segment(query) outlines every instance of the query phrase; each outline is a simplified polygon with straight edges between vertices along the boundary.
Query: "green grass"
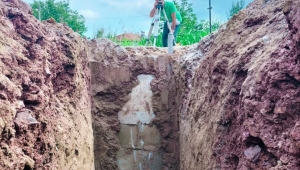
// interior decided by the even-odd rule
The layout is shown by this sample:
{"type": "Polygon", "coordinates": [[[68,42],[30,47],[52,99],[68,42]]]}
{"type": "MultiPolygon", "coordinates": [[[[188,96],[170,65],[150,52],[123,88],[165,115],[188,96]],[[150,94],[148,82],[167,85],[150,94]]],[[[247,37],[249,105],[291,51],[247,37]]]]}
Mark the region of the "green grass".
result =
{"type": "Polygon", "coordinates": [[[116,43],[122,46],[144,46],[146,42],[146,39],[142,39],[139,41],[132,41],[124,39],[122,41],[118,41],[113,38],[111,40],[116,43]]]}
{"type": "MultiPolygon", "coordinates": [[[[184,46],[193,44],[198,43],[201,39],[210,34],[209,29],[204,29],[202,30],[198,30],[190,31],[187,33],[182,32],[184,31],[185,30],[180,30],[181,32],[179,32],[176,38],[177,40],[177,45],[184,46]]],[[[145,46],[146,42],[146,39],[142,39],[139,41],[130,41],[125,39],[122,41],[115,41],[117,40],[113,37],[112,37],[108,39],[110,39],[114,42],[122,46],[145,46]]],[[[156,45],[158,47],[162,47],[162,34],[161,34],[157,36],[156,45]]],[[[155,38],[151,37],[151,42],[147,44],[149,45],[147,46],[152,46],[155,38]]],[[[214,31],[218,29],[218,28],[214,29],[212,30],[214,31]]]]}
{"type": "MultiPolygon", "coordinates": [[[[189,34],[181,35],[179,34],[177,37],[177,44],[183,46],[192,44],[197,43],[204,37],[210,34],[208,32],[201,30],[202,31],[197,31],[189,34]]],[[[146,42],[146,39],[143,38],[139,41],[133,41],[127,40],[125,39],[121,41],[117,41],[115,37],[108,38],[118,44],[122,46],[145,46],[146,42]]],[[[161,34],[157,36],[156,45],[158,47],[162,47],[162,36],[161,34]]],[[[151,46],[152,46],[155,38],[151,37],[151,42],[150,42],[146,45],[151,46]]]]}

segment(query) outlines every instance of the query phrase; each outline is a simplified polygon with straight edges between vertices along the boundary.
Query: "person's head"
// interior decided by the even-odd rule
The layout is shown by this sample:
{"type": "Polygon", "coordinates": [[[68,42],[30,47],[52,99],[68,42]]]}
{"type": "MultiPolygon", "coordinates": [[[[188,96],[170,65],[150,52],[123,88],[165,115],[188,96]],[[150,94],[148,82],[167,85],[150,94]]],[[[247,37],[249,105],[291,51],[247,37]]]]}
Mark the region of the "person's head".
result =
{"type": "MultiPolygon", "coordinates": [[[[164,0],[160,0],[162,3],[163,6],[164,4],[164,0]]],[[[159,0],[158,0],[154,0],[158,3],[159,0]]]]}

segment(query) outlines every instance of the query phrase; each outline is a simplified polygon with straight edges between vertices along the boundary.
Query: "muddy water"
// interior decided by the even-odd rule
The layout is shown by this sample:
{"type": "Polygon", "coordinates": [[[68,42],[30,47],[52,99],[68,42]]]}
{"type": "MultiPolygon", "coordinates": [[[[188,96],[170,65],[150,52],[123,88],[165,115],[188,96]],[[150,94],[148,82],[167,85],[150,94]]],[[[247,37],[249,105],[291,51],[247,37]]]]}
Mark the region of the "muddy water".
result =
{"type": "Polygon", "coordinates": [[[122,109],[118,114],[118,118],[121,124],[121,128],[119,134],[119,138],[122,148],[118,151],[117,156],[117,161],[118,167],[122,170],[144,170],[142,169],[158,170],[162,168],[162,159],[159,151],[161,144],[161,136],[159,131],[155,125],[149,125],[155,117],[152,107],[152,93],[150,83],[154,78],[152,75],[138,75],[139,85],[132,89],[130,96],[130,100],[124,105],[122,109]]]}
{"type": "Polygon", "coordinates": [[[155,78],[151,75],[139,75],[138,77],[139,83],[136,87],[132,89],[132,93],[130,95],[130,100],[123,106],[122,111],[118,112],[118,117],[120,121],[120,123],[125,124],[133,124],[137,125],[139,123],[145,124],[149,124],[154,118],[155,116],[153,112],[151,98],[153,94],[151,90],[150,82],[155,78]]]}

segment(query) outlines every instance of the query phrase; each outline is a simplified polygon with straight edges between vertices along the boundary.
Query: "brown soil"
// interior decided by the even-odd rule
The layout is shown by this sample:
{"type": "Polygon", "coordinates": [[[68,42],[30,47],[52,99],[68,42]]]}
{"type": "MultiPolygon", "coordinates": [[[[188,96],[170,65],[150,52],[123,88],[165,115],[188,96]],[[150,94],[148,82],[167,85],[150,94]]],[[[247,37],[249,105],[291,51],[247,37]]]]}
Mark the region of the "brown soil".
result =
{"type": "Polygon", "coordinates": [[[38,21],[31,15],[31,11],[25,3],[21,1],[0,1],[0,41],[1,45],[0,50],[0,116],[0,149],[0,169],[88,169],[93,166],[93,130],[91,126],[91,103],[89,93],[89,86],[90,74],[88,66],[86,42],[79,35],[75,33],[66,26],[61,24],[57,24],[50,20],[46,22],[42,23],[38,21]],[[20,116],[25,113],[29,113],[30,117],[26,116],[20,116]]]}
{"type": "Polygon", "coordinates": [[[181,123],[181,169],[300,169],[298,137],[295,132],[299,125],[299,95],[300,89],[299,68],[299,11],[300,7],[299,1],[271,1],[255,1],[239,14],[234,16],[219,32],[208,38],[210,42],[208,46],[204,41],[200,42],[199,47],[203,53],[204,57],[195,72],[190,92],[187,96],[188,106],[181,123]],[[252,148],[256,146],[260,147],[260,152],[252,148]]]}

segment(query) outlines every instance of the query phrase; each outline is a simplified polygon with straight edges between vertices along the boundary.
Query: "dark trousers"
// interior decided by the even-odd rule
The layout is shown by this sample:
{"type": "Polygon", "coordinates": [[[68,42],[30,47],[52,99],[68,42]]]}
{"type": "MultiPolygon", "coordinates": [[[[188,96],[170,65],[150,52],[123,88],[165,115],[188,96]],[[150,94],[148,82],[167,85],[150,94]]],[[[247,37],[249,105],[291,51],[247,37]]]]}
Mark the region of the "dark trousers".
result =
{"type": "MultiPolygon", "coordinates": [[[[162,37],[162,41],[163,47],[167,47],[168,45],[168,37],[169,31],[168,27],[167,22],[164,22],[163,32],[162,37]]],[[[176,43],[176,37],[178,30],[179,32],[180,24],[179,24],[177,25],[176,26],[174,31],[174,35],[175,41],[176,43]]],[[[175,47],[174,41],[173,44],[175,47]]]]}

